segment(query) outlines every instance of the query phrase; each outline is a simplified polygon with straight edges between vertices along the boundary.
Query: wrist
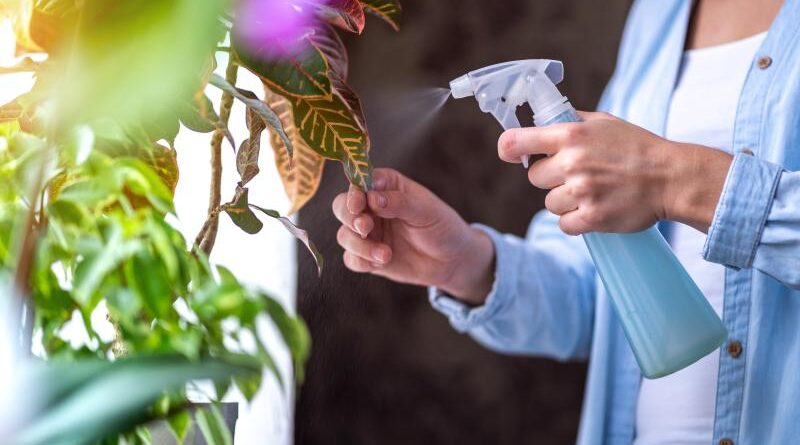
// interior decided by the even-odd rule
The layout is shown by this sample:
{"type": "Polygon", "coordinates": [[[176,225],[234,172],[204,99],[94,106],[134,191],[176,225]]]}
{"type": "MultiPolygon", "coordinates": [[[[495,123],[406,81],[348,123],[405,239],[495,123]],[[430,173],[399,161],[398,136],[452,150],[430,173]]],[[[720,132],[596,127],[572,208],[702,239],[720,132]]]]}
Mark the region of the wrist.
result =
{"type": "Polygon", "coordinates": [[[465,303],[474,306],[482,305],[490,293],[494,280],[494,270],[495,256],[494,245],[490,237],[482,231],[473,227],[468,227],[465,248],[448,281],[440,286],[442,290],[465,303]]]}
{"type": "Polygon", "coordinates": [[[732,159],[731,155],[723,151],[695,144],[676,144],[676,149],[671,151],[673,157],[672,168],[664,190],[664,218],[670,220],[689,225],[703,232],[707,232],[713,218],[732,159]]]}

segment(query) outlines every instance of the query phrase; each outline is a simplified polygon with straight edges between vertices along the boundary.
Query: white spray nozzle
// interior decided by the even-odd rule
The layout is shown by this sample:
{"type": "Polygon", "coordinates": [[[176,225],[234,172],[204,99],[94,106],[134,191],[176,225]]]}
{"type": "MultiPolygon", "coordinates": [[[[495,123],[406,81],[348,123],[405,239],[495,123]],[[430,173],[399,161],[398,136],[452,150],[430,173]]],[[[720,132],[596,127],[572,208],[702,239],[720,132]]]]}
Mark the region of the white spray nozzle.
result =
{"type": "MultiPolygon", "coordinates": [[[[516,128],[521,126],[516,114],[517,107],[528,102],[534,114],[535,122],[542,122],[556,112],[561,111],[567,100],[555,86],[563,80],[563,65],[560,61],[544,59],[532,59],[501,63],[470,72],[453,80],[450,84],[452,96],[456,98],[475,96],[482,111],[492,114],[505,129],[516,128]]],[[[522,160],[527,169],[527,157],[522,160]]]]}
{"type": "Polygon", "coordinates": [[[473,91],[472,86],[470,82],[469,74],[466,74],[458,78],[457,78],[450,82],[450,88],[452,96],[457,99],[468,97],[473,95],[473,91]]]}

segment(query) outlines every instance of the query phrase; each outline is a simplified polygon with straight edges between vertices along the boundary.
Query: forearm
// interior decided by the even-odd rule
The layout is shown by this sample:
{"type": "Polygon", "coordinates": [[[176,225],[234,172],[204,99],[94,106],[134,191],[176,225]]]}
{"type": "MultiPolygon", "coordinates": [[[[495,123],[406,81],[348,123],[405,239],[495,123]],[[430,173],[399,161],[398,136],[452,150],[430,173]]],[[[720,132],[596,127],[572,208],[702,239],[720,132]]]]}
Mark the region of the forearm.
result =
{"type": "Polygon", "coordinates": [[[440,289],[431,289],[430,299],[434,307],[447,316],[456,330],[468,333],[480,343],[496,351],[523,354],[542,355],[564,360],[586,357],[591,336],[591,326],[594,303],[595,275],[589,255],[580,238],[566,236],[559,230],[556,218],[544,211],[535,219],[533,236],[525,240],[509,235],[503,235],[483,226],[481,230],[490,235],[495,248],[496,255],[490,291],[483,304],[477,306],[460,304],[440,289]]]}
{"type": "Polygon", "coordinates": [[[665,179],[665,189],[663,195],[664,218],[688,225],[706,234],[713,219],[733,156],[725,152],[700,145],[669,142],[672,146],[664,152],[668,175],[665,179]]]}

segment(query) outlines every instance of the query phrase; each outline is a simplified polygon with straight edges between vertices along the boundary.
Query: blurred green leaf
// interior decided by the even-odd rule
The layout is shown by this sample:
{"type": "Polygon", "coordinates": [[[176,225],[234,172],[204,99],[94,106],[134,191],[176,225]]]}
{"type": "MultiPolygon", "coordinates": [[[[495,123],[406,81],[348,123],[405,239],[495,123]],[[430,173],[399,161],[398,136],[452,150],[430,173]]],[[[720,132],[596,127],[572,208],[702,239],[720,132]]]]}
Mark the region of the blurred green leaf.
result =
{"type": "Polygon", "coordinates": [[[278,301],[266,294],[261,293],[261,297],[267,313],[279,331],[292,356],[294,365],[295,375],[298,382],[302,382],[304,375],[304,369],[310,350],[310,335],[307,328],[302,320],[297,317],[289,315],[284,308],[278,301]]]}
{"type": "Polygon", "coordinates": [[[207,133],[216,129],[219,121],[219,117],[215,111],[212,102],[204,93],[199,96],[195,96],[190,100],[182,102],[179,112],[181,122],[190,130],[202,133],[207,133]]]}
{"type": "Polygon", "coordinates": [[[147,113],[141,121],[143,128],[147,135],[149,141],[154,142],[164,139],[168,143],[170,147],[174,146],[175,139],[180,129],[179,119],[173,109],[163,108],[156,106],[151,106],[147,113]]]}
{"type": "Polygon", "coordinates": [[[236,146],[233,136],[226,125],[222,122],[219,116],[214,109],[213,105],[209,98],[202,92],[196,95],[190,100],[182,102],[178,110],[178,115],[182,124],[194,132],[207,133],[216,130],[221,130],[231,147],[235,148],[236,146]]]}
{"type": "Polygon", "coordinates": [[[210,405],[208,408],[196,411],[195,416],[196,421],[207,443],[215,445],[232,445],[232,438],[223,417],[218,408],[214,405],[210,405]]]}
{"type": "Polygon", "coordinates": [[[192,425],[192,419],[190,415],[187,411],[181,411],[167,419],[168,423],[179,445],[183,444],[183,442],[192,425]]]}
{"type": "Polygon", "coordinates": [[[18,431],[12,442],[26,445],[89,444],[128,430],[150,417],[149,410],[152,404],[166,391],[179,388],[189,381],[199,379],[224,380],[239,375],[255,375],[261,371],[257,362],[245,362],[243,356],[231,362],[212,359],[193,362],[177,356],[152,356],[126,359],[110,363],[104,362],[95,366],[88,364],[78,367],[84,374],[73,372],[74,376],[68,384],[59,384],[61,397],[46,397],[53,383],[63,380],[63,375],[72,367],[76,367],[76,363],[54,362],[40,365],[45,369],[34,373],[35,378],[28,383],[44,393],[43,399],[53,403],[35,405],[35,413],[26,425],[18,431]],[[124,397],[120,397],[120,391],[124,391],[124,397]]]}
{"type": "Polygon", "coordinates": [[[52,52],[55,56],[48,60],[48,69],[41,72],[42,88],[55,94],[58,99],[56,116],[62,129],[76,122],[87,122],[100,117],[111,118],[123,124],[137,122],[148,115],[154,104],[167,109],[175,109],[183,98],[190,97],[200,85],[201,80],[198,75],[204,69],[225,29],[217,18],[227,2],[220,0],[119,0],[112,2],[101,0],[87,0],[82,3],[81,13],[76,15],[71,23],[65,24],[72,36],[60,41],[61,49],[52,52]]]}
{"type": "Polygon", "coordinates": [[[160,260],[146,249],[141,249],[131,259],[125,262],[124,270],[127,283],[154,316],[158,318],[167,317],[170,312],[173,297],[168,274],[164,265],[160,260]]]}
{"type": "Polygon", "coordinates": [[[251,402],[257,393],[261,385],[262,381],[262,375],[242,377],[235,377],[234,380],[238,389],[242,394],[248,402],[251,402]]]}
{"type": "MultiPolygon", "coordinates": [[[[128,158],[126,157],[115,160],[113,172],[121,183],[125,185],[126,190],[144,198],[156,209],[164,213],[168,213],[174,211],[173,204],[172,192],[168,187],[165,180],[154,171],[153,167],[138,159],[128,158]]],[[[177,177],[174,177],[170,182],[177,183],[177,177]]],[[[177,168],[172,174],[177,175],[177,168]]],[[[169,150],[168,148],[162,147],[163,150],[169,150]]]]}
{"type": "Polygon", "coordinates": [[[74,128],[66,146],[68,155],[72,164],[77,165],[83,164],[88,158],[94,146],[95,137],[91,128],[87,125],[80,125],[74,128]]]}
{"type": "Polygon", "coordinates": [[[135,432],[136,436],[142,445],[151,445],[153,444],[152,440],[152,436],[149,429],[145,427],[138,427],[135,432]]]}
{"type": "Polygon", "coordinates": [[[61,199],[51,202],[46,208],[46,212],[51,220],[56,219],[63,225],[73,225],[77,227],[83,227],[90,223],[90,215],[86,208],[73,201],[61,199]]]}
{"type": "Polygon", "coordinates": [[[99,239],[85,238],[78,246],[78,251],[82,258],[75,270],[73,294],[76,300],[82,305],[88,305],[89,309],[93,309],[95,302],[95,294],[105,277],[123,261],[141,249],[142,244],[140,240],[125,240],[120,226],[112,224],[109,228],[108,232],[102,244],[99,239]]]}

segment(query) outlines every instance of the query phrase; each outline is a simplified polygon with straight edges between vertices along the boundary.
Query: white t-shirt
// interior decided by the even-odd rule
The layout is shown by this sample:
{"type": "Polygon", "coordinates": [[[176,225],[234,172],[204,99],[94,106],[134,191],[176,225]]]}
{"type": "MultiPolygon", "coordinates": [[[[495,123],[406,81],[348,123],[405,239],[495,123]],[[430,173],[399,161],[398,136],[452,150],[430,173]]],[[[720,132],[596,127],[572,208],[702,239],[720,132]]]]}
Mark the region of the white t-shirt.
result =
{"type": "MultiPolygon", "coordinates": [[[[734,122],[740,93],[753,59],[767,33],[762,33],[745,39],[717,46],[685,51],[679,76],[671,101],[666,128],[666,138],[675,141],[699,144],[731,152],[734,122]]],[[[633,445],[708,445],[712,441],[719,358],[718,350],[690,366],[669,376],[654,380],[643,379],[640,387],[636,416],[636,438],[633,445]]],[[[686,225],[675,224],[671,238],[671,245],[676,255],[718,314],[722,314],[724,287],[724,267],[704,260],[701,256],[706,235],[686,225]]]]}

